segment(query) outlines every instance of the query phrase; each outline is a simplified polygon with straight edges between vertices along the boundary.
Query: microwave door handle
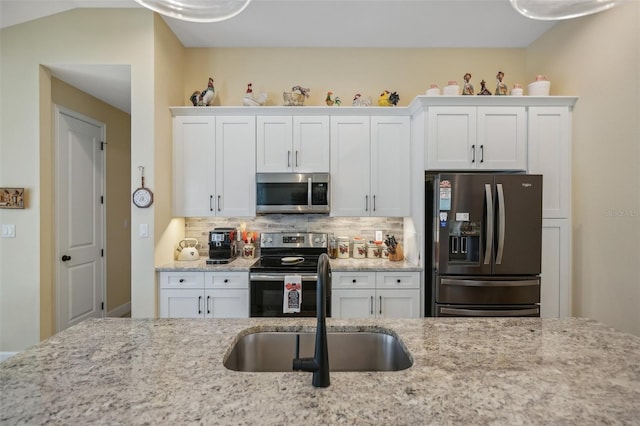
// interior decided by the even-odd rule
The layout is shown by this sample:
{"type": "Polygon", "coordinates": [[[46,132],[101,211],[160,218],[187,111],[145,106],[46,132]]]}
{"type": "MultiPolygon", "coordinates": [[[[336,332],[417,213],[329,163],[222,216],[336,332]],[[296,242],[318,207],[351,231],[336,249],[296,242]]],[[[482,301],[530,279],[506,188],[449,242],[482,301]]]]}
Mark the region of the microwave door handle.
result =
{"type": "Polygon", "coordinates": [[[498,242],[496,258],[496,264],[501,264],[503,255],[505,239],[505,205],[503,185],[501,184],[497,184],[498,206],[498,242]]]}
{"type": "Polygon", "coordinates": [[[492,195],[492,189],[491,184],[485,184],[485,199],[487,210],[486,237],[485,248],[484,263],[485,265],[490,264],[491,260],[492,247],[494,228],[494,209],[492,195]]]}
{"type": "Polygon", "coordinates": [[[312,179],[310,176],[307,180],[308,185],[307,196],[308,200],[307,198],[308,207],[311,208],[312,206],[312,179]]]}

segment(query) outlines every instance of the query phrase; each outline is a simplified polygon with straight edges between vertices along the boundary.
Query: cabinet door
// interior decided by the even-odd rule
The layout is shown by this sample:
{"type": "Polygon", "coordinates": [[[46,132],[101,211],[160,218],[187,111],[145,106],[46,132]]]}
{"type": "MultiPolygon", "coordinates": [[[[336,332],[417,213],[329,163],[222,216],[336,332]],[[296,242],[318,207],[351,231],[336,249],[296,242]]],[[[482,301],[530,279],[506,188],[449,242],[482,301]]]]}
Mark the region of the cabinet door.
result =
{"type": "Polygon", "coordinates": [[[571,189],[571,119],[568,107],[530,107],[528,115],[528,173],[543,174],[543,218],[570,218],[571,189]]]}
{"type": "Polygon", "coordinates": [[[160,317],[165,318],[203,318],[205,311],[204,289],[160,289],[160,317]]]}
{"type": "Polygon", "coordinates": [[[257,126],[256,130],[257,140],[256,148],[257,154],[257,158],[256,167],[258,172],[291,172],[293,169],[293,120],[291,116],[259,116],[257,119],[257,126]]]}
{"type": "Polygon", "coordinates": [[[213,166],[215,162],[215,117],[209,116],[180,116],[174,118],[173,125],[173,212],[174,216],[210,216],[214,213],[211,208],[210,201],[215,191],[213,166]]]}
{"type": "Polygon", "coordinates": [[[372,216],[395,217],[410,216],[410,121],[409,117],[371,117],[371,205],[370,212],[372,216]]]}
{"type": "Polygon", "coordinates": [[[376,316],[379,318],[420,318],[420,289],[414,289],[393,290],[389,289],[378,289],[376,292],[376,316]]]}
{"type": "Polygon", "coordinates": [[[249,289],[210,289],[205,291],[205,318],[249,318],[249,289]]]}
{"type": "Polygon", "coordinates": [[[331,216],[369,216],[372,203],[370,199],[370,158],[369,154],[370,132],[370,122],[369,117],[332,116],[330,125],[331,137],[331,216]]]}
{"type": "Polygon", "coordinates": [[[475,163],[477,168],[496,170],[527,170],[527,145],[526,141],[527,133],[527,117],[524,107],[477,107],[477,137],[475,149],[475,163]]]}
{"type": "Polygon", "coordinates": [[[331,313],[333,318],[375,318],[375,289],[332,289],[332,308],[331,313]]]}
{"type": "Polygon", "coordinates": [[[222,116],[216,119],[216,148],[215,179],[216,195],[212,202],[217,216],[255,216],[255,200],[256,194],[255,171],[255,155],[256,149],[255,116],[226,117],[222,116]]]}
{"type": "Polygon", "coordinates": [[[330,149],[329,116],[293,116],[293,147],[292,162],[294,171],[300,173],[309,173],[330,172],[330,149]]]}
{"type": "Polygon", "coordinates": [[[475,167],[476,153],[476,107],[434,107],[428,109],[427,130],[427,170],[463,170],[475,167]]]}
{"type": "Polygon", "coordinates": [[[569,219],[543,219],[542,242],[540,315],[544,318],[563,318],[571,316],[571,302],[570,298],[571,292],[571,262],[570,258],[571,248],[569,219]]]}

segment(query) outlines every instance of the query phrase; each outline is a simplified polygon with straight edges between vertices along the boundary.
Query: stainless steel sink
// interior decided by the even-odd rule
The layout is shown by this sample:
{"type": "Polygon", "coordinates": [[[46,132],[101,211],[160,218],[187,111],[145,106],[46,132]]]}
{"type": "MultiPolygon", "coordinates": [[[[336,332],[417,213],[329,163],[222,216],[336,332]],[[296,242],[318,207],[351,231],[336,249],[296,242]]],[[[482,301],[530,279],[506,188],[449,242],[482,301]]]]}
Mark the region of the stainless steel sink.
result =
{"type": "MultiPolygon", "coordinates": [[[[374,332],[327,332],[330,371],[338,372],[355,371],[397,371],[406,369],[412,366],[413,362],[412,358],[399,339],[389,334],[374,332]]],[[[296,356],[303,357],[314,357],[315,333],[301,332],[258,332],[242,336],[232,348],[224,362],[224,366],[231,370],[249,372],[285,372],[292,371],[292,361],[296,356]],[[299,354],[296,354],[296,344],[297,336],[299,336],[299,354]]]]}

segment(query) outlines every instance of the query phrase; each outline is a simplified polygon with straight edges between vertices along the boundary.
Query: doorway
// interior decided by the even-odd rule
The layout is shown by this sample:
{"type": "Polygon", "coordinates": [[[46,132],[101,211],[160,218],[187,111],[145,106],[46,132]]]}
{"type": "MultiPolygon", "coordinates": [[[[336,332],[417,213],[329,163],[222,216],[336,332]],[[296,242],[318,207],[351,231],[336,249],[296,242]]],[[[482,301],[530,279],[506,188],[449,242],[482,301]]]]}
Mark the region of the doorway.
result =
{"type": "Polygon", "coordinates": [[[104,181],[105,159],[103,153],[106,130],[105,124],[63,107],[55,106],[55,217],[56,239],[56,332],[92,317],[103,317],[106,299],[104,255],[105,249],[105,214],[104,181]]]}

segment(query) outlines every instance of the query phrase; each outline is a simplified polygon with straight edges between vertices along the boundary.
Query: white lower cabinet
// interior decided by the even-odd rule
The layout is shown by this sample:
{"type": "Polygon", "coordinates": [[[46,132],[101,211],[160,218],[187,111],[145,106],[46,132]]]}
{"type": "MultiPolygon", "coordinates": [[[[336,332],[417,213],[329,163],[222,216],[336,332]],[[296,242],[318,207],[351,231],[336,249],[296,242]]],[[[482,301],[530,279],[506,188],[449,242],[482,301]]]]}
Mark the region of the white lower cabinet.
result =
{"type": "Polygon", "coordinates": [[[420,272],[332,272],[332,317],[337,318],[416,318],[420,317],[420,272]]]}
{"type": "Polygon", "coordinates": [[[247,318],[249,314],[249,298],[248,273],[244,272],[160,272],[160,317],[165,318],[247,318]]]}
{"type": "Polygon", "coordinates": [[[563,318],[571,316],[571,273],[570,269],[571,259],[570,220],[566,219],[543,219],[542,236],[541,292],[540,310],[542,318],[563,318]]]}

